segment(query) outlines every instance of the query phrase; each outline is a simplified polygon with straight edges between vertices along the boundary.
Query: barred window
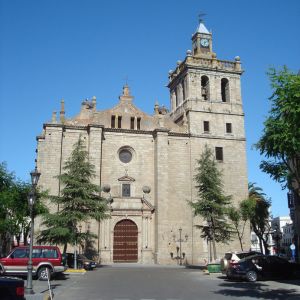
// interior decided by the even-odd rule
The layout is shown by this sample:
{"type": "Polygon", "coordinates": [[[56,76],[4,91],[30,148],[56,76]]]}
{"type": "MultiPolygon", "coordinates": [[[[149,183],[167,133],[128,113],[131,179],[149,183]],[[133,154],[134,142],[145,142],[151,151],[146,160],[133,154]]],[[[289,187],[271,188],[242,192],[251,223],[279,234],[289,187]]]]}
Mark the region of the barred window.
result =
{"type": "Polygon", "coordinates": [[[111,118],[111,128],[115,128],[115,115],[112,115],[111,118]]]}
{"type": "Polygon", "coordinates": [[[204,132],[209,132],[210,130],[209,125],[209,121],[205,121],[203,122],[204,132]]]}
{"type": "Polygon", "coordinates": [[[216,160],[219,161],[223,161],[223,148],[221,147],[215,147],[215,152],[216,160]]]}
{"type": "Polygon", "coordinates": [[[232,124],[230,123],[226,123],[226,133],[232,133],[232,124]]]}
{"type": "Polygon", "coordinates": [[[130,129],[134,129],[134,117],[131,117],[130,122],[130,129]]]}
{"type": "Polygon", "coordinates": [[[118,116],[118,128],[121,128],[121,124],[122,118],[121,116],[118,116]]]}
{"type": "Polygon", "coordinates": [[[130,184],[122,184],[122,197],[130,197],[130,184]]]}
{"type": "Polygon", "coordinates": [[[139,118],[141,117],[137,118],[137,130],[140,130],[141,129],[140,124],[141,126],[141,118],[139,118]]]}

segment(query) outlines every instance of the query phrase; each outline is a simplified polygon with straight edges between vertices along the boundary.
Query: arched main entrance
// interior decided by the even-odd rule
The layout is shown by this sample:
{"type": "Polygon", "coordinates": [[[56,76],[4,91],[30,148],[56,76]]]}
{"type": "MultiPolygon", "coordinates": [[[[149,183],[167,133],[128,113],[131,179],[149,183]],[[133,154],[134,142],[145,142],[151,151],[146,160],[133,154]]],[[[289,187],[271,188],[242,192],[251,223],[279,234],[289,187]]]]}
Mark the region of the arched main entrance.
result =
{"type": "Polygon", "coordinates": [[[114,232],[113,255],[113,262],[137,262],[138,258],[138,230],[137,225],[132,221],[127,219],[119,222],[115,225],[114,232]]]}

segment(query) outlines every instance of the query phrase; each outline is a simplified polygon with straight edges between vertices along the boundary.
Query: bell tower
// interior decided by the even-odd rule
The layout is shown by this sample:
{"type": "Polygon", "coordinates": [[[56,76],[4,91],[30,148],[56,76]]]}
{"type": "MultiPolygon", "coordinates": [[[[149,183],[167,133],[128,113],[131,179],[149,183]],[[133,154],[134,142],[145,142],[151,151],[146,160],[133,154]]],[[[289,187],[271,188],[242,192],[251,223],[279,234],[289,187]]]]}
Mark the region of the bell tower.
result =
{"type": "Polygon", "coordinates": [[[207,30],[202,20],[200,20],[196,31],[192,36],[192,50],[187,50],[185,59],[182,61],[178,61],[175,70],[169,70],[169,82],[168,87],[170,91],[170,114],[174,122],[180,126],[187,126],[189,133],[198,135],[202,135],[206,138],[228,136],[228,134],[233,135],[235,127],[235,134],[240,138],[244,138],[244,115],[242,105],[240,79],[242,72],[240,59],[237,55],[233,61],[217,59],[217,55],[212,48],[212,33],[207,30]]]}

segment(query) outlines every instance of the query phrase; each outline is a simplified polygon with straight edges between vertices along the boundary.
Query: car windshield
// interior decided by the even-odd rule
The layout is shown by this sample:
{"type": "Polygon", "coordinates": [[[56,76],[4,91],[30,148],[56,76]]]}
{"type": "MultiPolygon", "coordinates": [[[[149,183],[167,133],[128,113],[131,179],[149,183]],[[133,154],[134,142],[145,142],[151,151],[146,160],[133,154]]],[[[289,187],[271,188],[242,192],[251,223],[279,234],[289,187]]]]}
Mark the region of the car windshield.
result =
{"type": "Polygon", "coordinates": [[[78,256],[79,258],[88,260],[88,258],[82,254],[78,254],[78,256]]]}

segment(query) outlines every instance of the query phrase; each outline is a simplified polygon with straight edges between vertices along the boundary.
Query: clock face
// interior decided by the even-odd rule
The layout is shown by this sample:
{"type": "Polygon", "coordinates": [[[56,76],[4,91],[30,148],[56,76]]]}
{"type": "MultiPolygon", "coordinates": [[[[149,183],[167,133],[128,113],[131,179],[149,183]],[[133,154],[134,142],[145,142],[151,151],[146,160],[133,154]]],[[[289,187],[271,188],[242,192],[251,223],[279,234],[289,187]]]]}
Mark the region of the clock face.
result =
{"type": "Polygon", "coordinates": [[[201,39],[200,41],[200,45],[203,47],[207,48],[209,46],[209,42],[208,39],[201,39]]]}

